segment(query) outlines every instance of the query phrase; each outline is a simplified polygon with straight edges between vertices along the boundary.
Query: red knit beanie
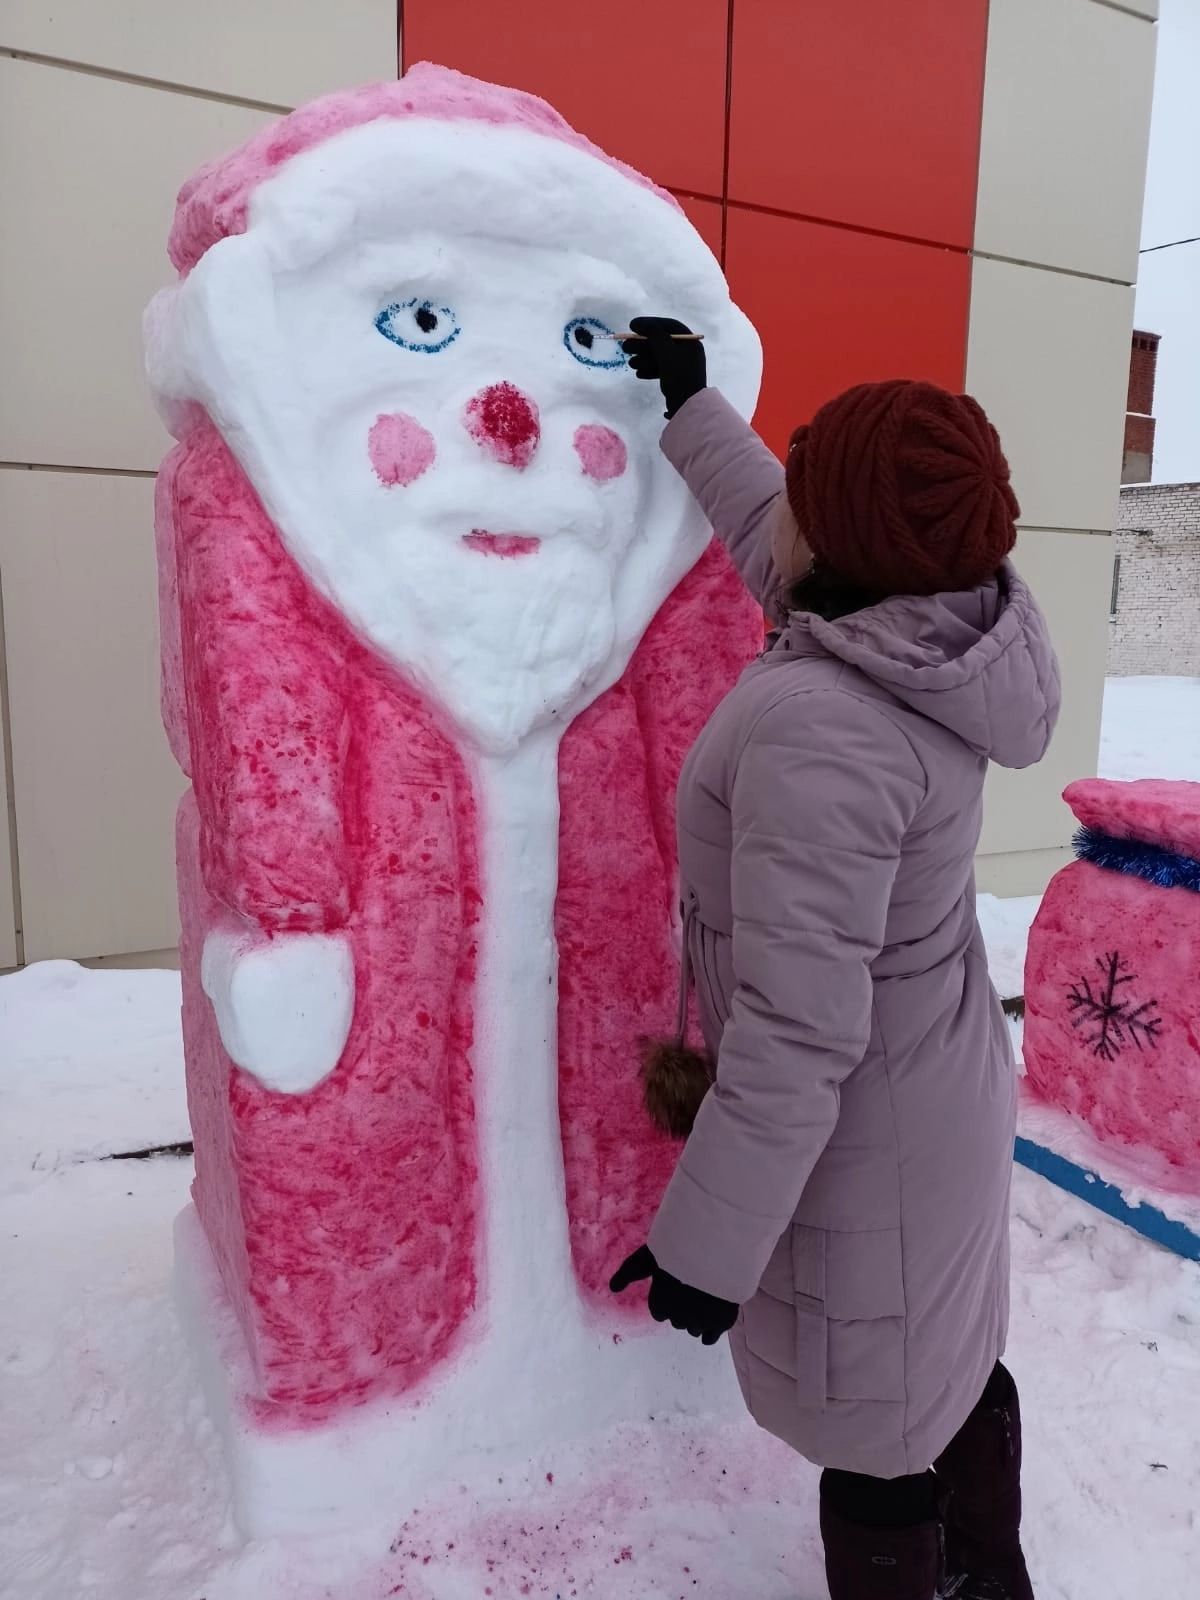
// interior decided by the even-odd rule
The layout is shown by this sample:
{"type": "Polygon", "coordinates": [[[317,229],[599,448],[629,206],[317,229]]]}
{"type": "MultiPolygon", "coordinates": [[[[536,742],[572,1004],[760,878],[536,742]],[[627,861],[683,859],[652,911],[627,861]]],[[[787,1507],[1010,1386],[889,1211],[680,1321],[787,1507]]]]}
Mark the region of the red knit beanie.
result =
{"type": "Polygon", "coordinates": [[[819,567],[881,598],[899,594],[927,594],[972,588],[992,578],[1015,544],[1019,506],[1011,488],[1009,468],[995,430],[976,401],[919,381],[896,380],[859,385],[822,406],[809,425],[796,429],[787,460],[786,481],[789,504],[819,567]]]}

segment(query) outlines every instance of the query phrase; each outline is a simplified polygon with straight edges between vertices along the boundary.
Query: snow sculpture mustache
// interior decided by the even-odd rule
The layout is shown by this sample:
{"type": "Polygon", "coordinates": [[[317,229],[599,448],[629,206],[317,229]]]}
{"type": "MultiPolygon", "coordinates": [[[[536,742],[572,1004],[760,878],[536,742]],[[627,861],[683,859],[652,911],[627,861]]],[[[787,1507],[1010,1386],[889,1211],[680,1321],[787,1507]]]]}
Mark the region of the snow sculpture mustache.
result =
{"type": "Polygon", "coordinates": [[[244,1526],[262,1534],[360,1514],[374,1495],[393,1507],[481,1449],[511,1455],[654,1410],[719,1402],[725,1373],[605,1300],[606,1272],[649,1221],[674,1157],[638,1106],[636,1038],[665,1028],[673,1010],[674,782],[690,742],[761,636],[761,625],[688,493],[658,451],[661,398],[634,380],[610,334],[648,307],[704,329],[713,379],[749,415],[758,389],[759,345],[709,252],[671,198],[588,144],[539,100],[424,66],[397,82],[334,96],[296,113],[184,186],[170,246],[181,277],[147,312],[150,381],[179,444],[164,466],[158,496],[166,719],[176,755],[193,781],[178,825],[188,1074],[197,1153],[196,1211],[179,1225],[180,1283],[230,1429],[244,1526]]]}

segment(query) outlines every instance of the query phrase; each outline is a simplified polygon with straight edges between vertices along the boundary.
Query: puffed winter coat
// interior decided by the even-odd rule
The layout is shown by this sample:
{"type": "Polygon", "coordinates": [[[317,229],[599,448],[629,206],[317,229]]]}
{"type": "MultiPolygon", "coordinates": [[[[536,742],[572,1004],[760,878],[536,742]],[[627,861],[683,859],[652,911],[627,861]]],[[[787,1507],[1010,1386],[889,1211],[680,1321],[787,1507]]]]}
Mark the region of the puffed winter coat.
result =
{"type": "MultiPolygon", "coordinates": [[[[1058,669],[1041,611],[1012,566],[975,591],[893,600],[834,623],[794,614],[713,715],[684,768],[677,807],[687,949],[706,1040],[719,1068],[649,1237],[654,1255],[671,1274],[745,1308],[730,1340],[744,1395],[756,1420],[816,1463],[887,1478],[927,1469],[967,1418],[1005,1344],[1009,1298],[1009,1198],[1015,1122],[1015,1064],[977,923],[973,872],[988,761],[1024,768],[1045,754],[1059,710],[1058,669]]],[[[763,528],[784,480],[781,466],[715,390],[694,396],[665,429],[663,448],[698,498],[750,587],[769,608],[776,585],[763,528]]]]}

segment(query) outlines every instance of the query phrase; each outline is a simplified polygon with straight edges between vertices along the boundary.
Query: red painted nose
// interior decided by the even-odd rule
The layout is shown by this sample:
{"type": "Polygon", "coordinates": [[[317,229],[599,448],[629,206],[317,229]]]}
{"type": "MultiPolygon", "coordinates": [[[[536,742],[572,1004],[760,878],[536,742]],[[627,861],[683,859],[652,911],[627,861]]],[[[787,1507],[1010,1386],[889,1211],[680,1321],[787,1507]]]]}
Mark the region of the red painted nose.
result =
{"type": "Polygon", "coordinates": [[[475,395],[467,405],[464,420],[468,431],[480,446],[497,461],[521,470],[530,464],[540,440],[540,429],[537,408],[515,385],[505,381],[488,386],[475,395]]]}

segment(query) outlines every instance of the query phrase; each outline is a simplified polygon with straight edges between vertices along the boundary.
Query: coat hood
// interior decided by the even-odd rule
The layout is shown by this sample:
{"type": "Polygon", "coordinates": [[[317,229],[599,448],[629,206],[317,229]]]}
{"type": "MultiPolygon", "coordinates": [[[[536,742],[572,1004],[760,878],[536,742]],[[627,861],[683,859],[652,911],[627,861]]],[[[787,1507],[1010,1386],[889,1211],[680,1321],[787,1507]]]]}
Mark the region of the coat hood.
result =
{"type": "Polygon", "coordinates": [[[899,597],[832,623],[811,615],[793,616],[785,635],[791,649],[809,654],[812,640],[823,652],[851,665],[911,709],[948,729],[983,756],[1011,769],[1033,765],[1046,754],[1062,702],[1059,669],[1044,617],[1025,583],[1007,561],[994,581],[970,591],[923,597],[899,597]]]}

